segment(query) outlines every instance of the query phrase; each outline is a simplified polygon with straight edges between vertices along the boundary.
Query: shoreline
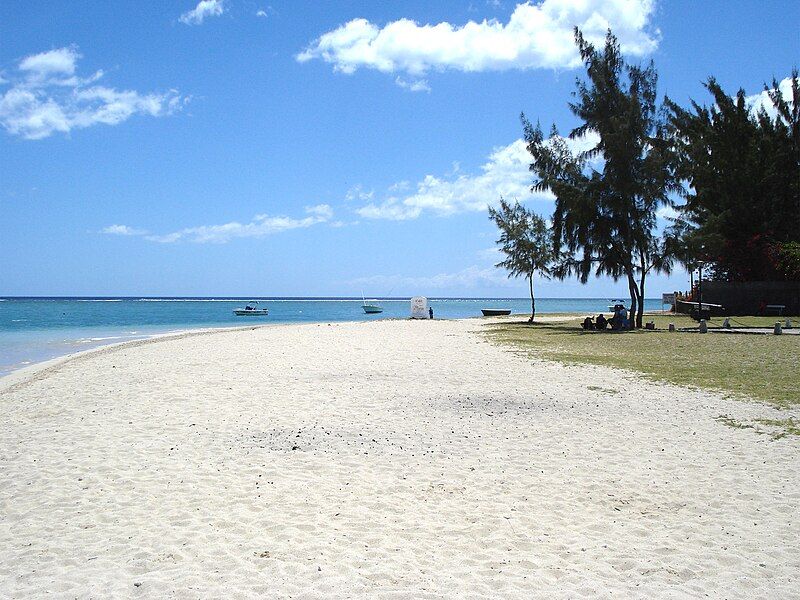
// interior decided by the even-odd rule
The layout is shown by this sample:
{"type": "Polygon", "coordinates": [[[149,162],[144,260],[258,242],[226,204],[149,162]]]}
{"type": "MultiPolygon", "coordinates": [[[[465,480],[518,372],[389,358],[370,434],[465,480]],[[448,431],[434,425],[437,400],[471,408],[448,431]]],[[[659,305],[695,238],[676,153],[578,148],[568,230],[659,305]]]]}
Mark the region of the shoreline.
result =
{"type": "MultiPolygon", "coordinates": [[[[219,298],[63,298],[59,297],[35,298],[20,297],[0,302],[0,375],[53,358],[112,343],[149,337],[153,335],[198,329],[243,326],[242,319],[234,316],[233,310],[241,305],[242,301],[219,298]]],[[[334,299],[266,300],[265,305],[271,309],[265,323],[371,321],[376,315],[363,315],[359,299],[334,299]]],[[[436,318],[466,318],[480,316],[480,308],[497,305],[513,310],[513,314],[530,312],[530,304],[526,299],[512,298],[430,298],[436,318]]],[[[591,312],[601,309],[607,302],[602,299],[572,298],[541,299],[538,313],[591,312]]],[[[408,300],[391,299],[385,301],[382,317],[403,318],[409,316],[408,300]]]]}
{"type": "Polygon", "coordinates": [[[244,330],[261,327],[277,326],[281,324],[263,324],[258,326],[230,327],[191,329],[184,331],[155,334],[146,337],[104,344],[40,361],[12,370],[0,376],[0,393],[5,392],[27,379],[35,377],[45,372],[59,367],[74,360],[78,360],[96,353],[107,352],[128,347],[134,347],[163,340],[215,333],[227,331],[244,330]]]}
{"type": "MultiPolygon", "coordinates": [[[[33,370],[46,364],[90,352],[121,345],[152,340],[158,338],[200,333],[212,333],[218,331],[289,325],[310,325],[330,323],[367,323],[383,321],[405,320],[410,318],[388,317],[383,317],[378,319],[366,320],[308,321],[298,322],[278,322],[268,323],[263,321],[257,324],[245,325],[225,325],[174,330],[144,335],[123,341],[111,341],[107,343],[101,343],[83,350],[71,351],[41,360],[37,360],[6,371],[0,371],[0,391],[4,388],[4,383],[7,378],[22,371],[33,370]]],[[[573,317],[582,316],[584,313],[543,313],[541,320],[546,321],[548,317],[573,317]]],[[[488,319],[480,315],[452,318],[443,317],[435,320],[488,319]]]]}

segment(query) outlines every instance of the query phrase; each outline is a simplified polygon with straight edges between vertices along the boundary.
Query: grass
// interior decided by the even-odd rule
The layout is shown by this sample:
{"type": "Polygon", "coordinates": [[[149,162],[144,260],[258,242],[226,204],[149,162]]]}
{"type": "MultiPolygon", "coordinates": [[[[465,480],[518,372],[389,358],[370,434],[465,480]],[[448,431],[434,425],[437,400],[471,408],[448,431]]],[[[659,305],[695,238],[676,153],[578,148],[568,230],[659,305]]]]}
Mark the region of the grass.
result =
{"type": "Polygon", "coordinates": [[[750,429],[759,434],[769,434],[773,440],[781,439],[789,435],[796,435],[800,436],[800,422],[791,417],[787,419],[756,419],[754,424],[748,424],[737,420],[726,415],[720,415],[716,420],[730,427],[738,429],[750,429]],[[765,430],[758,425],[768,426],[769,430],[765,430]]]}
{"type": "MultiPolygon", "coordinates": [[[[786,408],[800,404],[800,336],[700,334],[696,333],[640,330],[629,332],[585,332],[580,327],[581,317],[565,317],[561,320],[554,320],[532,325],[511,319],[487,325],[487,335],[496,342],[516,347],[538,357],[569,363],[581,363],[634,370],[651,379],[725,392],[735,397],[762,401],[779,408],[786,408]]],[[[657,328],[666,329],[671,321],[679,329],[697,328],[697,324],[686,316],[653,314],[645,317],[645,321],[654,320],[657,328]]],[[[732,326],[773,327],[778,317],[731,317],[732,326]]],[[[721,327],[722,318],[714,318],[709,323],[709,328],[721,327]]],[[[791,317],[795,327],[800,327],[800,317],[791,317]]],[[[786,424],[796,429],[798,424],[786,424]]]]}

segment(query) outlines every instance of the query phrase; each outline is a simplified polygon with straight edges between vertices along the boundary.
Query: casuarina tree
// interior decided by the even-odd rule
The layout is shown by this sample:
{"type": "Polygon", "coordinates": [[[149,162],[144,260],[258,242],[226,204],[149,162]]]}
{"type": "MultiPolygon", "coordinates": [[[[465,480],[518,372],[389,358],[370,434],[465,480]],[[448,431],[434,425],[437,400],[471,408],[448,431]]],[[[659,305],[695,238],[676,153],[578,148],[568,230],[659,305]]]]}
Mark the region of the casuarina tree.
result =
{"type": "Polygon", "coordinates": [[[800,80],[796,69],[790,79],[782,84],[774,80],[765,90],[760,108],[755,108],[743,89],[730,97],[713,77],[704,84],[714,101],[709,108],[692,101],[690,109],[682,108],[670,100],[666,100],[669,122],[673,136],[678,176],[686,183],[682,193],[685,199],[671,232],[687,252],[684,261],[700,258],[708,261],[713,278],[730,281],[798,280],[797,270],[791,266],[793,253],[800,239],[800,80]],[[703,256],[698,256],[697,248],[703,248],[703,256]]]}
{"type": "Polygon", "coordinates": [[[671,165],[670,145],[656,105],[657,74],[652,62],[644,67],[626,64],[617,40],[609,30],[603,49],[597,50],[576,27],[575,38],[586,72],[586,80],[576,80],[575,101],[568,105],[582,123],[567,136],[572,140],[598,140],[587,149],[576,153],[554,127],[549,138],[544,138],[540,126],[534,126],[522,115],[525,139],[533,160],[529,168],[536,176],[532,191],[549,191],[554,195],[553,234],[561,258],[553,273],[560,278],[576,274],[584,284],[591,274],[625,278],[629,288],[631,313],[636,315],[635,325],[642,326],[646,278],[650,272],[669,272],[672,261],[669,246],[657,232],[657,210],[672,205],[670,194],[678,189],[671,165]]]}
{"type": "Polygon", "coordinates": [[[529,284],[531,303],[531,315],[529,322],[534,321],[536,311],[533,279],[536,273],[549,279],[551,266],[553,259],[553,246],[551,234],[544,219],[516,202],[513,205],[501,198],[499,208],[489,207],[489,218],[494,221],[500,231],[500,236],[497,242],[505,258],[495,266],[505,269],[510,277],[525,277],[529,284]]]}

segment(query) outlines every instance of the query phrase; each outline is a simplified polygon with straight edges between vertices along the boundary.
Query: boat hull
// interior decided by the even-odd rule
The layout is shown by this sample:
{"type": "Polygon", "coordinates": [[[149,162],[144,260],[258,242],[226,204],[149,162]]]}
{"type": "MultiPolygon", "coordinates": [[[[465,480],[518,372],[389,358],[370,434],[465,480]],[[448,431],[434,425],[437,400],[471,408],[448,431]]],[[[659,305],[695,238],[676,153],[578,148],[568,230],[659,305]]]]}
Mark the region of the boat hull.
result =
{"type": "Polygon", "coordinates": [[[362,308],[366,314],[378,314],[383,312],[383,309],[381,307],[373,305],[363,305],[362,308]]]}
{"type": "Polygon", "coordinates": [[[268,309],[247,310],[239,309],[235,309],[233,312],[234,315],[239,316],[268,316],[268,309]]]}
{"type": "Polygon", "coordinates": [[[503,316],[511,314],[511,309],[497,309],[489,308],[487,309],[481,309],[483,316],[503,316]]]}

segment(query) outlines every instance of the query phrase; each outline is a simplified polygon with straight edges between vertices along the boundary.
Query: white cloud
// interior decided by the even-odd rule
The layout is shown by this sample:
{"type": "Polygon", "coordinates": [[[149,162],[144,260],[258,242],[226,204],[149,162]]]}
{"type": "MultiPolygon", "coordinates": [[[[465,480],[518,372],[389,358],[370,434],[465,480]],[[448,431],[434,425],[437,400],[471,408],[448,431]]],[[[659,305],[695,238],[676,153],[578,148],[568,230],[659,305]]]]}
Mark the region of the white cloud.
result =
{"type": "Polygon", "coordinates": [[[55,74],[66,75],[70,75],[74,74],[77,60],[81,57],[74,48],[69,48],[65,47],[29,56],[20,61],[19,66],[20,70],[35,74],[42,77],[55,74]]]}
{"type": "Polygon", "coordinates": [[[223,0],[201,0],[194,9],[188,11],[182,14],[178,19],[183,23],[189,25],[200,25],[208,17],[218,16],[222,15],[225,9],[223,0]]]}
{"type": "MultiPolygon", "coordinates": [[[[752,95],[746,97],[746,101],[751,110],[755,113],[764,108],[769,116],[774,119],[778,114],[766,90],[759,93],[752,95]]],[[[788,77],[779,82],[778,87],[783,98],[791,104],[792,100],[792,79],[788,77]]]]}
{"type": "Polygon", "coordinates": [[[359,278],[349,282],[351,285],[376,289],[397,289],[416,290],[443,289],[466,289],[479,288],[487,285],[507,287],[518,286],[514,281],[509,280],[505,271],[494,267],[484,267],[473,265],[457,271],[449,273],[445,272],[429,276],[420,276],[416,277],[399,275],[381,275],[359,278]]]}
{"type": "Polygon", "coordinates": [[[324,220],[330,220],[333,216],[333,209],[329,205],[325,204],[319,204],[313,206],[305,207],[305,212],[310,215],[318,217],[324,220]]]}
{"type": "Polygon", "coordinates": [[[348,201],[352,201],[356,200],[367,201],[372,199],[374,195],[374,190],[365,191],[360,184],[358,184],[348,189],[345,195],[345,199],[348,201]]]}
{"type": "Polygon", "coordinates": [[[354,19],[322,35],[295,57],[300,62],[319,59],[334,65],[334,70],[350,74],[363,67],[387,73],[405,73],[418,80],[429,71],[450,69],[468,72],[541,68],[575,68],[581,63],[574,43],[573,28],[578,25],[590,41],[601,41],[609,27],[613,30],[626,54],[640,56],[652,52],[658,45],[658,31],[650,29],[649,24],[654,8],[654,0],[545,0],[539,4],[523,3],[517,5],[506,24],[493,19],[456,25],[446,22],[422,25],[405,18],[379,26],[363,18],[354,19]]]}
{"type": "Polygon", "coordinates": [[[0,96],[0,125],[12,135],[18,135],[26,139],[42,139],[56,132],[68,133],[73,129],[81,129],[97,124],[117,125],[136,114],[159,116],[170,114],[180,109],[188,100],[173,90],[163,93],[142,94],[132,90],[118,90],[104,86],[91,85],[104,75],[101,70],[84,79],[75,75],[77,61],[82,57],[75,48],[62,48],[26,57],[19,62],[17,76],[10,81],[12,87],[0,96]]]}
{"type": "Polygon", "coordinates": [[[494,264],[502,260],[503,255],[500,249],[496,247],[492,247],[480,250],[476,254],[481,260],[490,262],[494,264]]]}
{"type": "Polygon", "coordinates": [[[129,236],[134,236],[145,235],[147,232],[143,230],[135,229],[125,225],[119,225],[115,224],[103,228],[100,232],[104,234],[114,235],[129,236]]]}
{"type": "Polygon", "coordinates": [[[269,5],[264,8],[261,8],[256,11],[256,16],[262,18],[267,18],[271,15],[277,15],[277,11],[270,5],[269,5]]]}
{"type": "Polygon", "coordinates": [[[185,240],[199,243],[225,243],[234,238],[261,237],[292,229],[305,228],[329,221],[333,216],[333,209],[325,203],[305,208],[307,216],[302,218],[294,218],[282,216],[270,216],[266,214],[258,214],[248,223],[231,222],[219,225],[210,225],[186,228],[178,231],[162,235],[155,235],[147,236],[147,240],[163,243],[173,243],[181,240],[185,240]]]}
{"type": "MultiPolygon", "coordinates": [[[[442,216],[472,211],[485,211],[488,204],[496,204],[501,196],[511,200],[525,201],[529,199],[553,199],[550,193],[531,194],[532,176],[529,169],[531,158],[523,139],[519,139],[506,146],[497,148],[490,154],[479,174],[465,174],[454,168],[454,175],[441,177],[427,175],[417,184],[415,192],[405,196],[392,195],[379,203],[372,202],[356,210],[361,217],[372,219],[406,220],[414,219],[427,212],[442,216]]],[[[595,147],[599,140],[596,134],[590,134],[583,138],[567,141],[575,152],[595,147]]]]}
{"type": "Polygon", "coordinates": [[[403,89],[407,89],[412,92],[418,92],[422,91],[429,92],[432,91],[426,79],[413,79],[409,81],[399,76],[395,80],[396,84],[403,89]]]}

